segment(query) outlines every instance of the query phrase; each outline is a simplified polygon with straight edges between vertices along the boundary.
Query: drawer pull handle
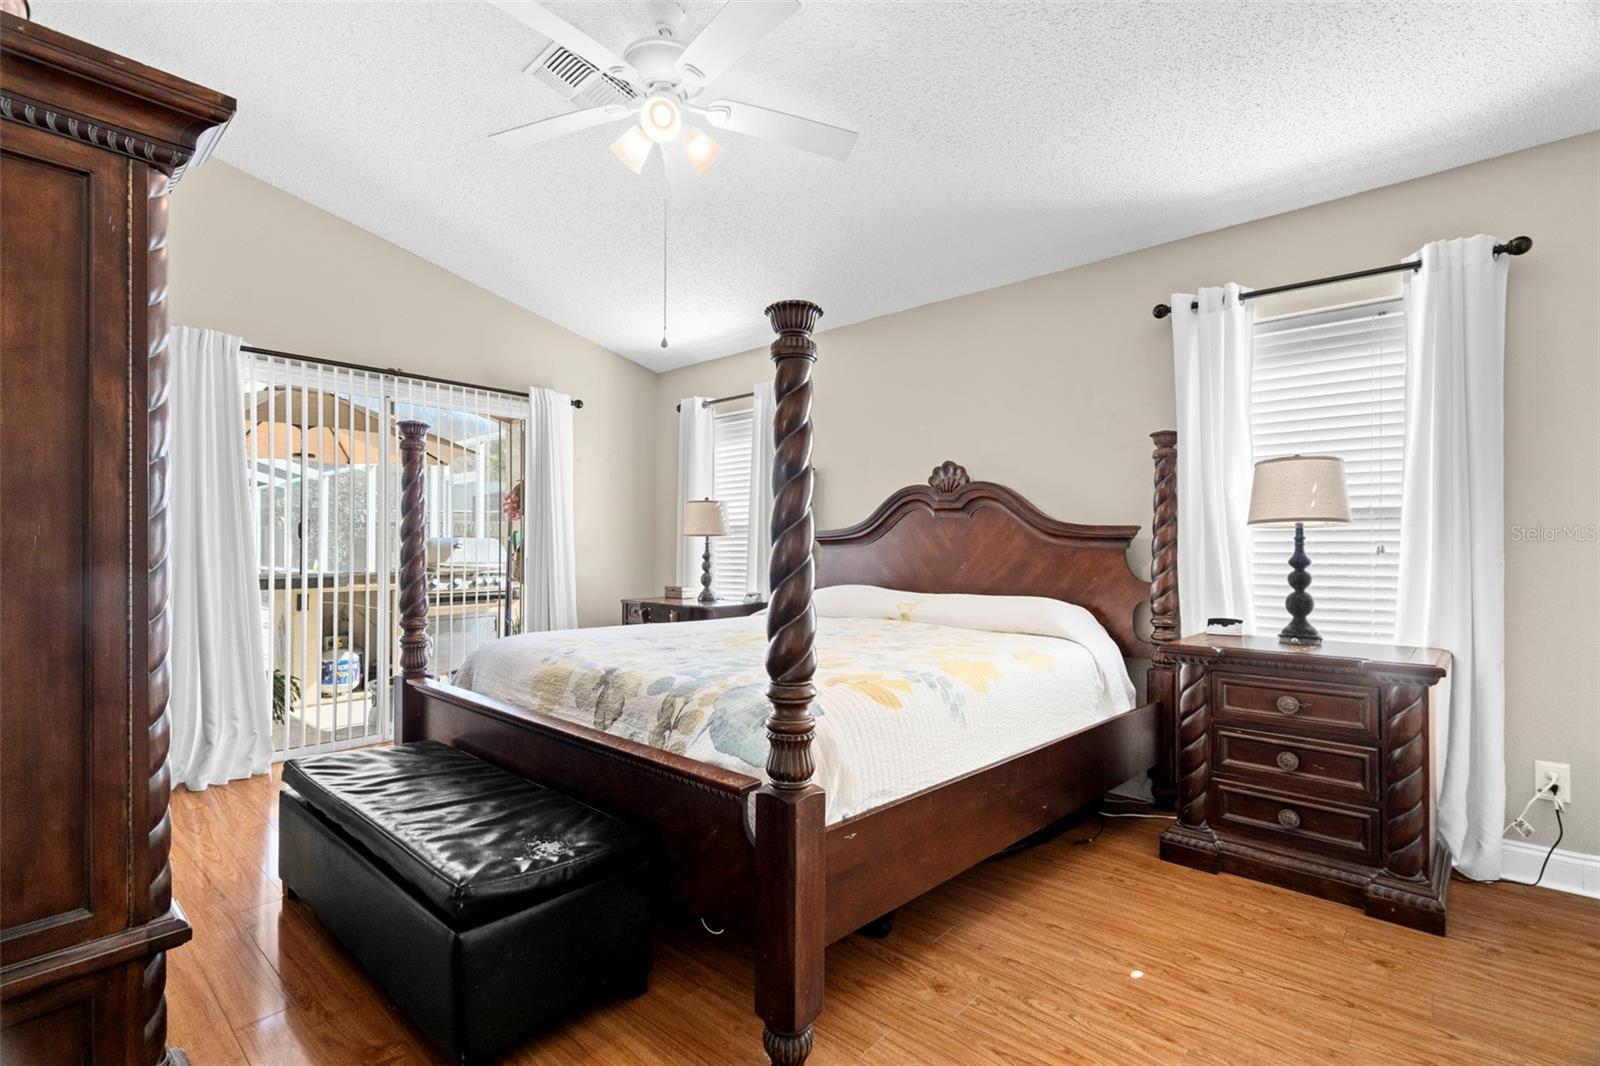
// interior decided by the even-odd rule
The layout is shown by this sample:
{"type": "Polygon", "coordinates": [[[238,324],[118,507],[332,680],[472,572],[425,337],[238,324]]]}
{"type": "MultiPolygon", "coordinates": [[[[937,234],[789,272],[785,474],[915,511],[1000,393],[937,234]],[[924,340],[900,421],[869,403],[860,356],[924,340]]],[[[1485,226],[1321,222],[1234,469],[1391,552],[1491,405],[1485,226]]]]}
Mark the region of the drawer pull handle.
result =
{"type": "Polygon", "coordinates": [[[1300,763],[1299,757],[1293,751],[1280,751],[1276,757],[1276,763],[1281,770],[1288,772],[1293,772],[1299,769],[1300,763]]]}
{"type": "Polygon", "coordinates": [[[639,617],[643,623],[650,623],[652,620],[653,610],[648,607],[642,607],[639,611],[639,617]]]}
{"type": "Polygon", "coordinates": [[[1293,696],[1285,695],[1279,697],[1276,702],[1276,707],[1279,712],[1285,715],[1295,715],[1303,706],[1300,700],[1293,696]]]}
{"type": "Polygon", "coordinates": [[[669,610],[668,615],[668,622],[674,622],[678,621],[678,612],[675,610],[669,610]]]}
{"type": "Polygon", "coordinates": [[[1278,813],[1277,818],[1280,825],[1287,829],[1298,829],[1301,824],[1301,817],[1297,812],[1289,808],[1283,808],[1278,813]]]}

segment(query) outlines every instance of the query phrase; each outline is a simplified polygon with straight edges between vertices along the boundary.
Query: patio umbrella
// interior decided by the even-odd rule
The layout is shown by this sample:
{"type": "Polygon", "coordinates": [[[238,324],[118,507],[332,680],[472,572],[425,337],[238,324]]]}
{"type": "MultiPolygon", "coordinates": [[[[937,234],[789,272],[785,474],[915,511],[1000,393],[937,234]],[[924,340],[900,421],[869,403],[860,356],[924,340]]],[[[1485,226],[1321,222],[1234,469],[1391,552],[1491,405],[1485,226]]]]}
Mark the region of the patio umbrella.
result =
{"type": "MultiPolygon", "coordinates": [[[[382,439],[380,414],[367,406],[356,404],[341,396],[320,390],[277,386],[259,393],[254,412],[256,457],[293,458],[336,466],[376,464],[386,444],[391,463],[400,462],[397,434],[386,442],[382,439]]],[[[474,450],[432,432],[425,437],[427,462],[445,467],[457,460],[476,454],[474,450]]]]}

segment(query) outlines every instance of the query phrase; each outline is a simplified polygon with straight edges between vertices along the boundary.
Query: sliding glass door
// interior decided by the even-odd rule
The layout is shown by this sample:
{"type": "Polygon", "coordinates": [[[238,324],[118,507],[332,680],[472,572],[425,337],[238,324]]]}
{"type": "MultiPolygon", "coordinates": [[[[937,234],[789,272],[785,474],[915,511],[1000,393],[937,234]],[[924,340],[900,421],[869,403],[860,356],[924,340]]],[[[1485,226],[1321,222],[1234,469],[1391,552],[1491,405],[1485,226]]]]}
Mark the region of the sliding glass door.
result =
{"type": "MultiPolygon", "coordinates": [[[[427,442],[427,522],[430,589],[429,633],[432,643],[430,671],[441,678],[451,679],[469,651],[486,641],[522,630],[522,583],[521,490],[526,453],[528,401],[499,394],[401,379],[395,381],[393,418],[423,421],[431,427],[427,442]]],[[[398,460],[392,466],[392,492],[398,494],[398,460]]],[[[390,541],[398,551],[398,518],[390,541]]]]}
{"type": "Polygon", "coordinates": [[[528,402],[520,397],[274,356],[247,355],[244,429],[257,513],[261,616],[267,652],[261,679],[272,695],[275,751],[285,756],[373,743],[393,737],[390,679],[398,659],[397,601],[399,462],[396,422],[414,418],[431,426],[427,439],[430,614],[434,674],[449,679],[472,647],[521,629],[520,485],[525,461],[528,402]]]}

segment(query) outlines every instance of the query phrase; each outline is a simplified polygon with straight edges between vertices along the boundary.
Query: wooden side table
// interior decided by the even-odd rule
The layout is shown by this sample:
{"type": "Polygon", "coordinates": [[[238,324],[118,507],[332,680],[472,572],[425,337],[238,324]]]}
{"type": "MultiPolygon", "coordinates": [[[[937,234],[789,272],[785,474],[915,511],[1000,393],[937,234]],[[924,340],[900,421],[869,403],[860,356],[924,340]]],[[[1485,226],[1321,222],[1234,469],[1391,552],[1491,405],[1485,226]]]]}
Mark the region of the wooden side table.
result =
{"type": "Polygon", "coordinates": [[[1431,688],[1446,674],[1451,657],[1437,649],[1330,642],[1315,648],[1282,645],[1273,637],[1219,637],[1196,635],[1163,645],[1159,654],[1177,665],[1176,702],[1177,823],[1161,835],[1161,858],[1203,870],[1251,877],[1364,908],[1371,915],[1440,935],[1445,931],[1445,903],[1451,864],[1447,848],[1435,839],[1429,753],[1431,688]]]}
{"type": "Polygon", "coordinates": [[[622,599],[622,624],[670,623],[746,616],[767,608],[767,602],[726,599],[717,600],[710,604],[704,604],[693,598],[679,599],[660,597],[622,599]]]}

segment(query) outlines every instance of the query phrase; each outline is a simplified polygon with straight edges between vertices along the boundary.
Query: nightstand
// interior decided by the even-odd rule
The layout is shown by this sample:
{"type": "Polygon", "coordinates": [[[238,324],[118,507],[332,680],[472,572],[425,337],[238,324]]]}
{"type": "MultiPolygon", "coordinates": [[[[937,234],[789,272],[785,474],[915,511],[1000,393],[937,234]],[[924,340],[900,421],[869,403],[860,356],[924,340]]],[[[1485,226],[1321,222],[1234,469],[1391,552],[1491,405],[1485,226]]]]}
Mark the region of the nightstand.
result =
{"type": "Polygon", "coordinates": [[[1161,645],[1158,655],[1176,664],[1177,822],[1160,837],[1161,858],[1202,870],[1238,874],[1361,907],[1369,914],[1442,936],[1451,856],[1434,834],[1430,755],[1430,705],[1433,686],[1447,674],[1449,654],[1436,649],[1331,642],[1312,648],[1281,645],[1274,636],[1220,637],[1197,635],[1161,645]]]}
{"type": "Polygon", "coordinates": [[[728,599],[721,599],[709,604],[700,603],[697,599],[675,599],[660,597],[622,599],[622,624],[670,623],[746,616],[767,608],[766,602],[728,599]]]}

